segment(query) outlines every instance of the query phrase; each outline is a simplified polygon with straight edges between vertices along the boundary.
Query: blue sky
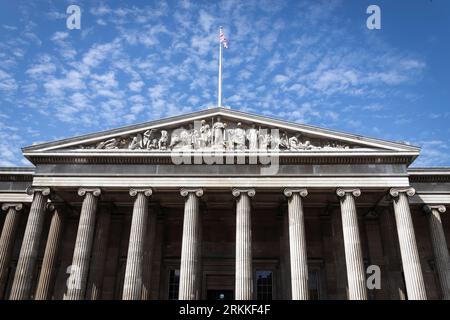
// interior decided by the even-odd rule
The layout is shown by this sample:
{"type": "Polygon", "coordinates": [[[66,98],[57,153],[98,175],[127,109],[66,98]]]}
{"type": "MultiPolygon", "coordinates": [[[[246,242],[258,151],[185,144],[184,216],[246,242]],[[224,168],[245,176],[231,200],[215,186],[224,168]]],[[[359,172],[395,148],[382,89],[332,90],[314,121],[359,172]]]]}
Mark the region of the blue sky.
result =
{"type": "Polygon", "coordinates": [[[404,0],[278,1],[256,0],[236,1],[12,1],[4,0],[0,5],[0,166],[30,165],[21,155],[20,147],[203,109],[217,102],[218,27],[222,24],[230,46],[224,53],[224,76],[223,103],[232,108],[382,139],[405,142],[422,147],[422,153],[414,166],[450,166],[450,0],[404,0]],[[382,30],[369,30],[366,26],[366,9],[371,3],[381,6],[382,30]],[[66,9],[71,4],[79,5],[82,11],[80,31],[66,28],[66,9]]]}

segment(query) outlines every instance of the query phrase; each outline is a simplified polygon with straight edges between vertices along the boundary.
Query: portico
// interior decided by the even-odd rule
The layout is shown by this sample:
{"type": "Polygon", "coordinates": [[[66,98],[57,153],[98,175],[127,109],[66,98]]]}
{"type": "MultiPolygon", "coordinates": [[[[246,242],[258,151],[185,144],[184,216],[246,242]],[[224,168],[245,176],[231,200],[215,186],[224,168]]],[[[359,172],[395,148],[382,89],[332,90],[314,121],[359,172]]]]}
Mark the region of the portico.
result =
{"type": "MultiPolygon", "coordinates": [[[[68,140],[25,148],[24,153],[36,166],[27,183],[14,182],[15,173],[3,172],[3,181],[9,180],[10,192],[0,192],[0,201],[5,212],[0,243],[0,277],[4,299],[205,299],[209,297],[240,299],[420,299],[449,297],[448,220],[444,212],[450,201],[446,184],[450,176],[439,173],[439,189],[427,194],[427,183],[416,177],[434,178],[434,173],[420,174],[407,168],[420,151],[414,147],[313,128],[225,109],[212,109],[193,114],[68,140]],[[221,134],[213,143],[224,142],[223,148],[216,148],[215,159],[222,158],[224,164],[202,162],[196,164],[196,156],[206,150],[194,147],[195,124],[188,130],[190,122],[219,117],[228,125],[221,134]],[[262,128],[245,139],[263,138],[262,129],[280,131],[275,149],[256,150],[258,155],[270,156],[270,162],[262,163],[261,157],[252,158],[255,152],[242,145],[225,141],[247,123],[255,123],[262,128]],[[368,290],[366,284],[366,267],[373,264],[380,266],[382,290],[368,290]],[[191,163],[174,164],[170,147],[192,159],[191,163]],[[171,140],[153,144],[152,135],[159,131],[170,132],[171,140]],[[276,164],[276,173],[262,170],[276,164]],[[234,160],[233,164],[227,164],[225,157],[234,160]],[[29,185],[27,197],[22,190],[29,185]],[[424,243],[431,248],[424,252],[424,243]]],[[[256,139],[251,145],[267,146],[256,139]]],[[[206,126],[198,130],[208,137],[206,126]]],[[[277,139],[273,132],[269,140],[277,139]]]]}

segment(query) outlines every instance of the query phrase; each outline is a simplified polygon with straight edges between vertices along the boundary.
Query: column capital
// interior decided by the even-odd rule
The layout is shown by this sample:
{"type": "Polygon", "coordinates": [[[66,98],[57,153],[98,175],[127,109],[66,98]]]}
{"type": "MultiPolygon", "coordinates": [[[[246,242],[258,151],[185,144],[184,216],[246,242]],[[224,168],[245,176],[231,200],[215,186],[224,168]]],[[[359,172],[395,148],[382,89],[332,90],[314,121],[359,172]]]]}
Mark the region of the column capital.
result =
{"type": "Polygon", "coordinates": [[[41,192],[43,196],[49,196],[51,191],[49,187],[37,187],[29,186],[28,188],[27,186],[26,193],[29,195],[34,195],[35,192],[41,192]]]}
{"type": "Polygon", "coordinates": [[[10,209],[10,208],[14,208],[17,212],[18,211],[22,210],[23,206],[23,204],[21,203],[3,203],[1,207],[2,210],[6,211],[10,209]]]}
{"type": "Polygon", "coordinates": [[[85,196],[87,192],[88,193],[92,193],[95,197],[99,197],[101,194],[101,189],[99,188],[84,188],[82,187],[78,189],[78,195],[81,196],[85,196]]]}
{"type": "Polygon", "coordinates": [[[411,187],[407,187],[397,188],[394,187],[389,190],[389,193],[391,197],[396,198],[398,197],[400,193],[406,193],[406,195],[410,196],[410,197],[415,195],[415,189],[411,187]]]}
{"type": "Polygon", "coordinates": [[[56,205],[52,203],[47,203],[46,206],[46,210],[50,212],[52,212],[56,210],[56,205]]]}
{"type": "Polygon", "coordinates": [[[188,196],[189,193],[195,193],[196,196],[199,197],[203,196],[204,192],[205,191],[201,188],[181,188],[180,191],[181,196],[185,197],[188,196]]]}
{"type": "Polygon", "coordinates": [[[441,213],[445,213],[446,211],[446,206],[444,205],[427,205],[427,204],[423,206],[423,209],[425,213],[429,214],[433,211],[431,210],[436,210],[440,212],[441,213]]]}
{"type": "Polygon", "coordinates": [[[60,210],[64,208],[65,204],[64,202],[50,202],[46,203],[46,210],[50,212],[52,212],[56,210],[60,210]]]}
{"type": "Polygon", "coordinates": [[[250,197],[251,197],[255,196],[256,192],[254,188],[233,188],[232,190],[232,194],[234,197],[238,197],[242,194],[240,193],[245,193],[250,197]]]}
{"type": "Polygon", "coordinates": [[[283,191],[284,195],[289,198],[290,197],[295,193],[299,193],[301,197],[306,197],[308,194],[308,192],[306,188],[285,188],[283,191]]]}
{"type": "Polygon", "coordinates": [[[137,196],[138,193],[143,193],[146,197],[150,197],[153,193],[153,190],[150,188],[144,189],[140,189],[130,188],[129,192],[130,196],[134,197],[137,196]]]}
{"type": "Polygon", "coordinates": [[[355,197],[359,197],[361,194],[361,190],[358,188],[338,188],[336,191],[337,196],[339,197],[343,197],[347,194],[350,193],[355,197]]]}

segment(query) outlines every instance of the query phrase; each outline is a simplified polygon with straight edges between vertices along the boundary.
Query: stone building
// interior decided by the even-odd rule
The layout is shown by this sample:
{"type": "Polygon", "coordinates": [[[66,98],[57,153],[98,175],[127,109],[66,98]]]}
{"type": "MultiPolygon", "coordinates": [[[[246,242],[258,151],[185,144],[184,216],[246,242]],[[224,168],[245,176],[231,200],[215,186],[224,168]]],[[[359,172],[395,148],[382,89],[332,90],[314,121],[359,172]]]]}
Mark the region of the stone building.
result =
{"type": "Polygon", "coordinates": [[[450,168],[409,168],[420,152],[419,148],[405,144],[380,140],[219,108],[23,148],[23,154],[35,167],[0,168],[0,203],[3,211],[0,216],[0,299],[450,299],[450,274],[448,247],[450,220],[445,213],[450,201],[450,168]]]}

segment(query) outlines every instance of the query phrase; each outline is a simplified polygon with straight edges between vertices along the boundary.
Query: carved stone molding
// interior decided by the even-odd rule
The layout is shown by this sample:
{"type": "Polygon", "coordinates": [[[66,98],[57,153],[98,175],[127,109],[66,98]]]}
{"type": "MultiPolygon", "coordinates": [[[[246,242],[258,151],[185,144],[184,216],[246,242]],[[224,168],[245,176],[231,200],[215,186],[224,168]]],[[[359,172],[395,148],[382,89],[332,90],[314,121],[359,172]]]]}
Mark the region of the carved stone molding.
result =
{"type": "Polygon", "coordinates": [[[101,189],[99,188],[79,188],[78,191],[78,195],[81,196],[85,196],[87,192],[88,193],[92,193],[95,197],[99,197],[101,194],[101,189]]]}
{"type": "Polygon", "coordinates": [[[37,187],[29,186],[28,188],[27,186],[26,193],[29,195],[34,195],[35,192],[41,192],[43,196],[47,196],[50,195],[51,189],[47,187],[37,187]]]}
{"type": "Polygon", "coordinates": [[[1,207],[1,209],[5,211],[10,210],[8,209],[12,207],[17,211],[18,211],[22,210],[23,206],[23,204],[21,203],[3,203],[1,207]]]}
{"type": "Polygon", "coordinates": [[[290,197],[295,193],[299,193],[301,197],[306,197],[308,194],[308,192],[306,188],[285,188],[283,192],[285,196],[289,198],[290,197]]]}
{"type": "Polygon", "coordinates": [[[409,196],[411,197],[415,195],[415,189],[411,187],[406,187],[408,188],[402,187],[404,188],[391,188],[389,191],[390,196],[394,198],[396,198],[398,197],[400,193],[405,193],[409,196]]]}
{"type": "Polygon", "coordinates": [[[347,193],[351,193],[354,197],[359,197],[361,194],[361,190],[358,188],[338,188],[336,191],[337,196],[340,197],[344,197],[347,193]]]}
{"type": "Polygon", "coordinates": [[[446,206],[444,205],[424,205],[423,208],[424,212],[428,214],[429,214],[433,211],[431,210],[437,210],[441,213],[445,213],[446,211],[446,206]]]}
{"type": "Polygon", "coordinates": [[[195,193],[196,196],[199,197],[203,196],[204,192],[205,191],[201,188],[181,188],[180,191],[181,196],[185,197],[188,196],[189,193],[195,193]]]}
{"type": "Polygon", "coordinates": [[[233,188],[232,190],[232,194],[234,197],[238,197],[242,194],[240,193],[245,193],[250,197],[254,197],[256,193],[255,189],[253,188],[233,188]]]}
{"type": "Polygon", "coordinates": [[[135,197],[138,193],[142,192],[146,197],[150,197],[153,193],[153,190],[151,188],[143,189],[139,189],[131,188],[129,191],[130,196],[135,197]]]}

